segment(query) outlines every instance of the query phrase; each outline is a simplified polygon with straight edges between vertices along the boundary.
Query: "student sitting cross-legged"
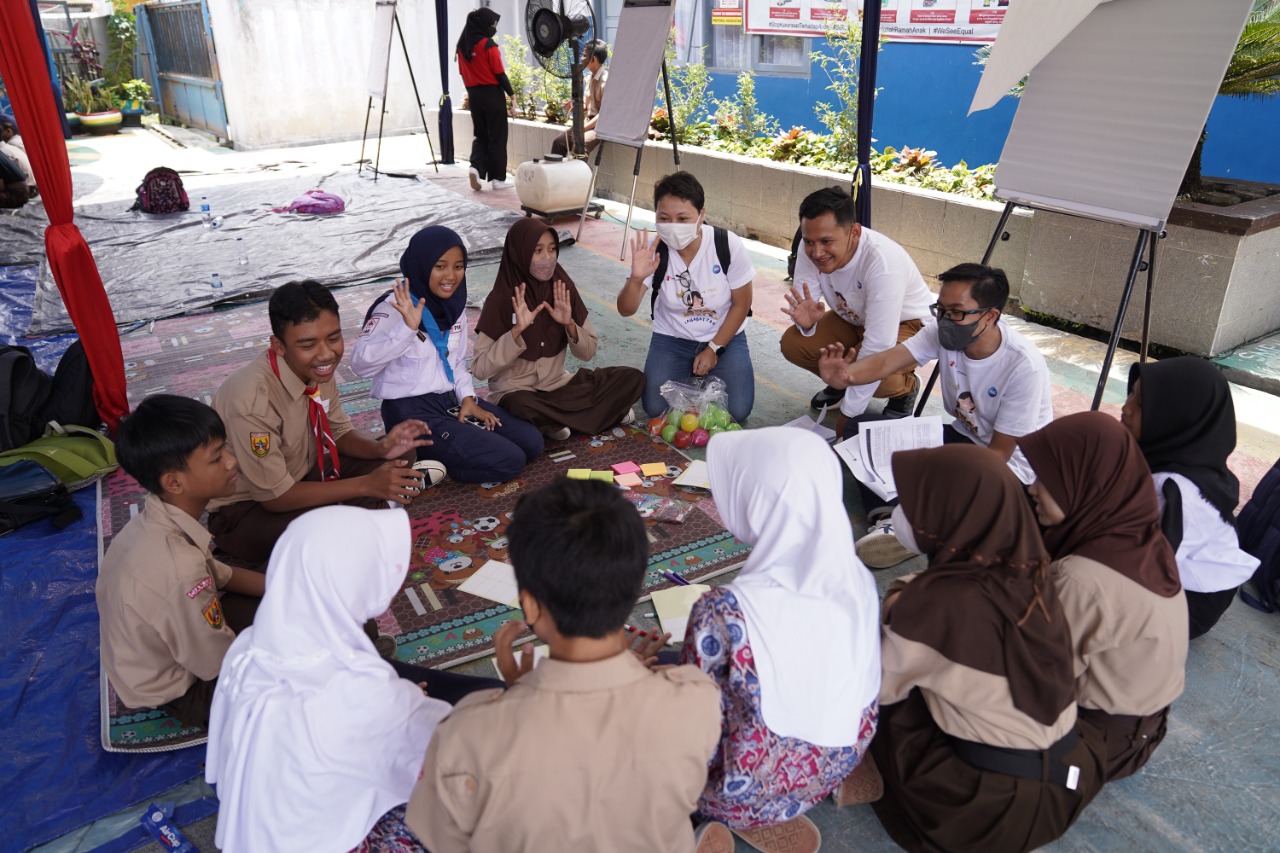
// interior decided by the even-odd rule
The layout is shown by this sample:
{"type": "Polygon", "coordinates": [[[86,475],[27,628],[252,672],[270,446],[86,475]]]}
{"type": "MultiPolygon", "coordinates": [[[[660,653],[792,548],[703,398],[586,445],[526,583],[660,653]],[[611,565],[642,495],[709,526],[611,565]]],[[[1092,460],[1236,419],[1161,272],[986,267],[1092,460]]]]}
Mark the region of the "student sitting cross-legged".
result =
{"type": "Polygon", "coordinates": [[[538,220],[526,218],[515,221],[507,235],[494,287],[488,296],[478,321],[473,372],[477,379],[488,379],[491,399],[508,411],[536,425],[550,438],[565,439],[574,431],[591,435],[634,419],[632,408],[645,386],[644,373],[632,367],[579,368],[575,373],[564,369],[568,352],[580,361],[590,361],[597,352],[598,337],[588,317],[588,311],[574,283],[558,261],[558,246],[555,229],[538,220]]]}
{"type": "Polygon", "coordinates": [[[1189,640],[1187,607],[1174,554],[1162,532],[1150,472],[1134,439],[1117,420],[1098,411],[1070,415],[1018,440],[1037,477],[1031,488],[1047,549],[1053,559],[1052,576],[1072,633],[1076,692],[1082,722],[1098,728],[1106,740],[1108,781],[1131,775],[1146,763],[1166,735],[1170,705],[1183,691],[1189,640]]]}
{"type": "Polygon", "coordinates": [[[478,397],[467,364],[469,343],[466,316],[466,249],[459,234],[443,226],[431,226],[414,234],[400,259],[401,279],[371,306],[352,352],[352,370],[358,375],[372,379],[372,396],[382,399],[381,413],[388,433],[406,424],[429,424],[431,442],[418,450],[418,459],[440,461],[454,480],[467,483],[502,482],[515,478],[526,465],[543,452],[543,438],[535,426],[478,397]]]}
{"type": "Polygon", "coordinates": [[[1078,721],[1072,662],[1072,638],[1064,608],[1049,576],[1049,560],[1023,489],[994,453],[964,445],[895,453],[891,461],[901,500],[896,534],[929,559],[928,568],[891,584],[883,606],[880,720],[871,750],[884,782],[884,796],[871,806],[891,838],[907,851],[1014,853],[1035,849],[1063,835],[1101,788],[1104,780],[1105,747],[1093,730],[1078,721]]]}
{"type": "Polygon", "coordinates": [[[225,853],[258,853],[262,851],[408,851],[420,849],[403,825],[404,807],[419,771],[423,750],[452,703],[471,692],[500,686],[500,682],[382,660],[364,630],[364,622],[386,611],[405,580],[413,541],[406,512],[335,506],[312,510],[290,524],[272,553],[265,594],[254,625],[237,637],[224,659],[210,719],[206,780],[216,785],[220,804],[216,842],[225,853]]]}
{"type": "Polygon", "coordinates": [[[876,727],[880,675],[879,600],[873,578],[854,553],[852,531],[842,503],[840,472],[830,464],[830,449],[813,433],[778,427],[714,436],[707,455],[713,495],[727,528],[753,548],[746,564],[731,583],[710,590],[693,605],[680,661],[695,664],[721,686],[722,733],[698,807],[700,814],[722,821],[760,851],[817,851],[820,833],[804,813],[837,788],[865,757],[876,727]]]}
{"type": "Polygon", "coordinates": [[[705,195],[701,184],[689,172],[678,172],[661,179],[654,187],[657,238],[650,241],[648,231],[637,232],[631,243],[631,270],[615,301],[622,317],[634,316],[648,293],[653,315],[653,330],[644,369],[646,381],[642,401],[648,417],[660,416],[669,406],[661,395],[661,386],[669,380],[687,384],[693,377],[716,376],[725,382],[728,392],[727,411],[740,423],[748,417],[754,404],[754,376],[746,330],[752,299],[752,283],[755,271],[745,246],[736,234],[711,227],[704,222],[705,195]]]}
{"type": "MultiPolygon", "coordinates": [[[[714,684],[694,667],[681,666],[653,672],[630,651],[623,623],[641,591],[649,547],[642,519],[616,490],[599,483],[563,479],[519,499],[508,535],[524,622],[508,622],[495,635],[498,664],[510,689],[474,694],[461,701],[433,737],[406,813],[408,825],[431,853],[459,851],[694,851],[695,837],[690,820],[707,777],[707,765],[720,734],[719,694],[714,684]],[[535,667],[529,645],[516,657],[512,645],[526,624],[548,647],[550,656],[535,667]]],[[[719,825],[721,845],[727,832],[719,825]]]]}
{"type": "Polygon", "coordinates": [[[1253,575],[1259,564],[1258,559],[1241,548],[1234,513],[1239,499],[1239,482],[1226,463],[1236,444],[1236,419],[1230,388],[1220,369],[1206,360],[1191,356],[1130,365],[1129,394],[1122,411],[1122,421],[1136,440],[1152,472],[1163,529],[1176,554],[1179,576],[1187,600],[1191,640],[1208,632],[1227,610],[1240,586],[1253,575]]]}
{"type": "Polygon", "coordinates": [[[231,374],[220,387],[213,403],[227,426],[228,441],[240,463],[240,481],[232,494],[211,504],[209,526],[218,549],[250,562],[265,563],[275,543],[291,521],[314,507],[341,503],[371,508],[386,507],[388,501],[407,505],[420,492],[424,478],[410,468],[413,449],[430,443],[428,427],[419,421],[408,421],[376,439],[354,428],[342,405],[335,376],[345,348],[336,299],[316,281],[289,282],[273,291],[268,307],[272,332],[270,349],[231,374]]]}
{"type": "Polygon", "coordinates": [[[131,519],[113,540],[102,561],[95,590],[100,620],[102,666],[120,699],[131,708],[166,707],[186,725],[205,726],[220,665],[237,632],[251,623],[264,587],[262,574],[226,565],[211,556],[210,535],[199,521],[210,499],[227,496],[235,490],[237,459],[227,444],[223,422],[211,407],[189,398],[157,394],[144,400],[120,425],[115,443],[121,466],[150,493],[141,514],[131,519]]]}

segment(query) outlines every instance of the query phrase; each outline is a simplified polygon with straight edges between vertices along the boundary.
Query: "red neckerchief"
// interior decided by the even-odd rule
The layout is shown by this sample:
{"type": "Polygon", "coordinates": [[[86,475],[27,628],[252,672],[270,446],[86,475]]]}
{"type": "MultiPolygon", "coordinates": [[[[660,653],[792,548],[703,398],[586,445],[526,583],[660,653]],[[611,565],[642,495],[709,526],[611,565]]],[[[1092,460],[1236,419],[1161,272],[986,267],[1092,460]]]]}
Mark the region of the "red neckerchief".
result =
{"type": "MultiPolygon", "coordinates": [[[[321,473],[322,481],[338,480],[340,476],[340,467],[336,442],[331,431],[326,411],[320,399],[318,386],[305,386],[304,391],[308,399],[308,410],[310,423],[316,443],[317,463],[321,473]]],[[[281,378],[275,350],[269,348],[268,353],[271,366],[277,378],[281,378]]]]}

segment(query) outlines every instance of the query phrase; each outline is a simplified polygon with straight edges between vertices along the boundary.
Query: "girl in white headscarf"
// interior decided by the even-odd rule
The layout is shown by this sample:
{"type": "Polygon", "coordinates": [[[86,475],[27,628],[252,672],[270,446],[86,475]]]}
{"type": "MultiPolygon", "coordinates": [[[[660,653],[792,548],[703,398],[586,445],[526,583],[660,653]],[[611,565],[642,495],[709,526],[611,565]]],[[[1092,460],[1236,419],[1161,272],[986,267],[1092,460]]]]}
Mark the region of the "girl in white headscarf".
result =
{"type": "Polygon", "coordinates": [[[837,788],[861,761],[875,732],[880,674],[878,596],[872,576],[856,556],[852,532],[843,504],[839,468],[826,444],[815,435],[791,428],[773,428],[716,435],[707,447],[712,494],[726,528],[754,549],[734,582],[708,591],[693,607],[680,659],[697,665],[721,686],[724,717],[721,742],[713,758],[698,811],[724,823],[760,849],[774,849],[766,839],[786,836],[788,850],[817,849],[818,831],[803,813],[837,788]]]}
{"type": "MultiPolygon", "coordinates": [[[[412,541],[406,512],[334,506],[313,510],[292,522],[274,548],[267,573],[266,591],[253,626],[239,634],[224,659],[213,700],[205,779],[216,785],[221,806],[215,841],[223,851],[314,850],[347,851],[362,845],[372,829],[400,823],[434,727],[450,712],[450,704],[427,696],[414,682],[401,678],[378,654],[362,626],[366,620],[384,612],[405,579],[412,541]]],[[[416,842],[411,833],[392,849],[413,849],[416,842]]]]}

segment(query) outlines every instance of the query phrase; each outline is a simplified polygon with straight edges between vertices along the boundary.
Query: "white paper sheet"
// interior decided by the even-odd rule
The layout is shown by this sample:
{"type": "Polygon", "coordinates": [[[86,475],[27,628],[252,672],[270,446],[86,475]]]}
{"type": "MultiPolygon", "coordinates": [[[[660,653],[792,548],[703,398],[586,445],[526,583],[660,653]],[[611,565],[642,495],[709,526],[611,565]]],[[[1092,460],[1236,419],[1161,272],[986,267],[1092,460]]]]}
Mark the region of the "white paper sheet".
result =
{"type": "Polygon", "coordinates": [[[837,455],[856,478],[886,501],[898,497],[892,471],[891,458],[895,452],[941,446],[943,423],[939,416],[870,422],[862,424],[858,435],[835,445],[837,455]]]}
{"type": "Polygon", "coordinates": [[[806,415],[799,417],[783,425],[789,427],[808,430],[829,442],[837,437],[835,431],[822,425],[828,408],[824,406],[816,420],[806,415]]]}
{"type": "Polygon", "coordinates": [[[673,481],[672,485],[710,490],[709,470],[707,464],[704,460],[693,460],[685,471],[673,481]]]}

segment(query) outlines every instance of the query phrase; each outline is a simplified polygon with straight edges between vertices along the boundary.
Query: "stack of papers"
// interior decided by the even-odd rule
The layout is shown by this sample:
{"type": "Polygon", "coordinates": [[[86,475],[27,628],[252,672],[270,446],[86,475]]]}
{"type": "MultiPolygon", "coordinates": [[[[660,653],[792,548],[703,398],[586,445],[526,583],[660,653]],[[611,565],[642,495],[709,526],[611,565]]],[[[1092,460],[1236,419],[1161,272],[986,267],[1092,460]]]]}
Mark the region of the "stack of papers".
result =
{"type": "Polygon", "coordinates": [[[941,446],[943,442],[943,424],[940,416],[864,422],[858,434],[834,446],[836,453],[857,479],[885,500],[894,500],[898,495],[891,464],[891,457],[895,452],[941,446]]]}
{"type": "Polygon", "coordinates": [[[703,594],[710,590],[710,586],[705,584],[689,584],[655,591],[651,595],[651,601],[654,607],[663,632],[671,634],[672,642],[680,642],[684,639],[692,607],[703,594]]]}

